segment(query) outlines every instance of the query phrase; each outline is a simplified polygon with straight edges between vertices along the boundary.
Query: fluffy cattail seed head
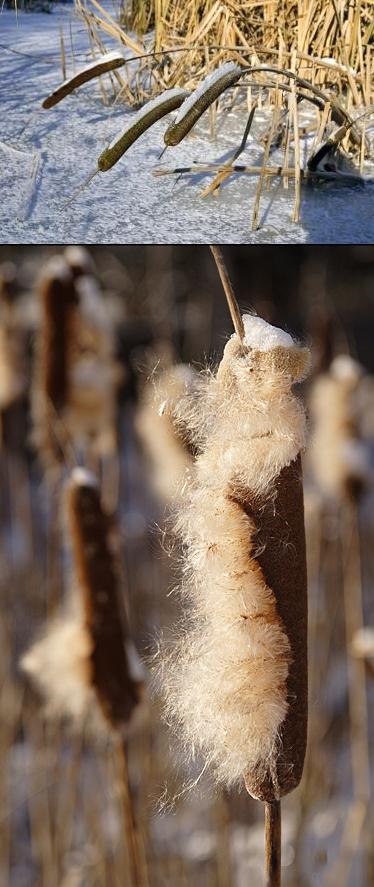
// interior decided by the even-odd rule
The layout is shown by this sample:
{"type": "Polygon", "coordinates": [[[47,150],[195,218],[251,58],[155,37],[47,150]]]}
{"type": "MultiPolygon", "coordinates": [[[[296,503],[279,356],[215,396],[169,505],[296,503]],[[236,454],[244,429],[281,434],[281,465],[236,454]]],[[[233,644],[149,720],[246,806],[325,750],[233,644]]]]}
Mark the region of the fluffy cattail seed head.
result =
{"type": "Polygon", "coordinates": [[[357,499],[367,488],[371,480],[370,464],[368,448],[361,432],[361,406],[360,391],[364,374],[363,368],[348,355],[340,355],[332,361],[329,371],[317,377],[313,385],[310,396],[310,408],[313,426],[310,448],[310,465],[320,491],[329,500],[357,499]]]}
{"type": "Polygon", "coordinates": [[[305,438],[304,410],[292,391],[292,385],[307,373],[309,353],[295,344],[289,335],[257,318],[244,316],[245,339],[233,335],[227,344],[218,372],[207,380],[204,393],[186,409],[185,418],[199,452],[186,491],[177,526],[183,545],[185,582],[182,589],[187,606],[186,625],[181,641],[167,650],[161,661],[161,675],[166,697],[167,715],[184,737],[184,746],[201,751],[220,781],[227,785],[245,780],[249,792],[258,799],[275,800],[295,787],[301,776],[306,744],[307,708],[307,648],[306,563],[300,454],[305,438]]]}

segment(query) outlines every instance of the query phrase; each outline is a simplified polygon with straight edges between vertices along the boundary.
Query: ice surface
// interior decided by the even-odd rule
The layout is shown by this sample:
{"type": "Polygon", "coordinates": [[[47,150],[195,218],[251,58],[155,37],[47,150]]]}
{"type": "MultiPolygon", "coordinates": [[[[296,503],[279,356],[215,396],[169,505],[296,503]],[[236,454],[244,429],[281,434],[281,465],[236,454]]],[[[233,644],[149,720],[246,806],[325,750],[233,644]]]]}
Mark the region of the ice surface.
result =
{"type": "Polygon", "coordinates": [[[243,317],[243,321],[245,332],[245,336],[244,340],[246,345],[253,349],[261,351],[269,351],[277,347],[291,348],[296,346],[293,340],[288,333],[281,329],[273,326],[258,316],[245,314],[243,317]]]}
{"type": "MultiPolygon", "coordinates": [[[[212,179],[212,175],[154,178],[151,171],[157,166],[163,145],[164,121],[157,122],[133,147],[125,164],[118,164],[109,172],[97,177],[63,210],[63,205],[94,168],[101,152],[133,115],[122,104],[104,106],[96,79],[48,112],[40,109],[42,99],[54,90],[60,67],[60,25],[64,32],[68,74],[73,73],[69,31],[71,25],[76,68],[92,59],[86,30],[75,16],[72,5],[54,3],[51,14],[18,12],[18,21],[13,10],[4,10],[0,16],[1,43],[0,64],[2,139],[9,146],[7,151],[0,146],[0,241],[4,243],[273,243],[373,243],[374,215],[372,211],[374,187],[323,185],[302,188],[300,225],[291,222],[294,195],[293,184],[286,190],[278,179],[263,191],[260,209],[260,229],[251,232],[251,216],[259,177],[234,175],[220,191],[219,198],[200,198],[200,192],[212,179]],[[41,157],[35,184],[29,185],[36,153],[41,157]],[[32,191],[25,209],[25,193],[32,191]],[[26,153],[16,154],[10,147],[26,153]]],[[[187,139],[164,154],[163,163],[169,167],[188,166],[194,161],[226,161],[240,143],[247,117],[245,106],[220,117],[216,142],[208,140],[208,124],[202,120],[187,139]]],[[[261,163],[264,152],[257,139],[268,127],[266,112],[255,116],[247,147],[239,161],[245,163],[261,163]]],[[[119,46],[105,36],[108,50],[119,46]]],[[[304,123],[302,102],[299,117],[304,123]]]]}

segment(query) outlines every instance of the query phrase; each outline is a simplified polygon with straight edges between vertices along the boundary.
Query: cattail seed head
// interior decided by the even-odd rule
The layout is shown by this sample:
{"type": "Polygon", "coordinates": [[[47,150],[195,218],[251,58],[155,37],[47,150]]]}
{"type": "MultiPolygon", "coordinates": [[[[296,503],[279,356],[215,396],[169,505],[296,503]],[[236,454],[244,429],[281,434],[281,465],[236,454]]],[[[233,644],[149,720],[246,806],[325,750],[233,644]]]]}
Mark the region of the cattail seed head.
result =
{"type": "Polygon", "coordinates": [[[73,357],[76,325],[77,321],[77,295],[71,271],[62,257],[56,256],[45,267],[39,286],[41,309],[41,324],[37,339],[32,397],[32,409],[34,425],[34,441],[46,465],[62,461],[64,456],[61,438],[61,428],[56,432],[56,417],[60,416],[69,399],[70,383],[70,368],[73,357]]]}
{"type": "Polygon", "coordinates": [[[329,371],[317,377],[312,388],[310,398],[310,407],[313,426],[310,448],[310,465],[320,491],[326,498],[337,501],[346,499],[357,500],[368,487],[371,480],[370,464],[368,448],[361,432],[362,421],[360,392],[364,376],[363,368],[348,355],[340,355],[332,361],[329,371]]]}
{"type": "Polygon", "coordinates": [[[204,393],[185,411],[190,433],[199,450],[177,526],[184,547],[184,593],[187,605],[186,628],[180,641],[166,652],[160,667],[166,698],[167,713],[191,750],[199,748],[214,771],[217,779],[228,785],[245,780],[249,792],[262,800],[276,800],[296,786],[302,771],[306,741],[307,709],[306,566],[300,455],[305,440],[305,413],[292,391],[292,385],[306,374],[309,363],[308,350],[298,347],[288,335],[257,318],[243,316],[245,335],[243,342],[235,333],[227,344],[218,372],[207,380],[204,393]]]}
{"type": "Polygon", "coordinates": [[[92,475],[82,469],[74,469],[67,490],[67,515],[77,579],[83,605],[84,621],[92,642],[90,657],[90,677],[103,713],[109,724],[115,728],[126,725],[141,697],[142,684],[131,677],[125,642],[124,617],[120,607],[118,581],[113,554],[110,549],[108,520],[102,509],[99,489],[92,475]]]}

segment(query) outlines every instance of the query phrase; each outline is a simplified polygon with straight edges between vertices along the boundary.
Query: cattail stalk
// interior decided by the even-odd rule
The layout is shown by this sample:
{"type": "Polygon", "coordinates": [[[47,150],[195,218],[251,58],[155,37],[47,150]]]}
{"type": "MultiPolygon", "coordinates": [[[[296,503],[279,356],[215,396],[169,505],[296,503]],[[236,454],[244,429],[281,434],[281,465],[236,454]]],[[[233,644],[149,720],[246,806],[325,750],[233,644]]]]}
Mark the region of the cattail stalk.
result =
{"type": "Polygon", "coordinates": [[[280,887],[281,881],[281,805],[280,801],[274,801],[265,803],[265,865],[266,887],[280,887]]]}

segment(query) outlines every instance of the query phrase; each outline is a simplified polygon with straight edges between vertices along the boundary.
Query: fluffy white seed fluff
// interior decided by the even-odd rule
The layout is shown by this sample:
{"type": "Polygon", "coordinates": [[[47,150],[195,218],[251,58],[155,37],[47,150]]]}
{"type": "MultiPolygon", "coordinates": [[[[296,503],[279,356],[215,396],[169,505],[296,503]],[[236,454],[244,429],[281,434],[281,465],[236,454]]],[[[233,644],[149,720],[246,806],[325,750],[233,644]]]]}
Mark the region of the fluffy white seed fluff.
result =
{"type": "Polygon", "coordinates": [[[374,627],[365,626],[357,630],[354,634],[351,644],[351,652],[354,657],[374,660],[374,627]]]}
{"type": "Polygon", "coordinates": [[[361,434],[361,406],[360,390],[363,378],[363,371],[361,366],[347,355],[340,355],[334,359],[328,372],[320,375],[314,383],[310,398],[310,409],[313,422],[313,430],[309,452],[311,468],[321,493],[328,498],[338,499],[344,496],[353,485],[366,486],[370,481],[370,469],[368,448],[361,434]]]}
{"type": "Polygon", "coordinates": [[[181,363],[161,372],[156,379],[154,385],[148,384],[145,391],[143,401],[136,418],[136,426],[151,466],[151,482],[156,493],[164,502],[169,502],[181,494],[187,473],[192,465],[192,456],[183,439],[183,428],[179,430],[175,415],[176,404],[195,389],[198,381],[198,374],[191,368],[181,363]]]}
{"type": "Polygon", "coordinates": [[[95,692],[90,682],[90,667],[89,658],[92,648],[92,642],[82,620],[74,615],[57,618],[39,638],[21,660],[21,668],[31,678],[45,702],[45,710],[48,717],[64,716],[69,718],[73,724],[82,725],[82,722],[94,723],[95,730],[104,728],[104,720],[96,703],[95,692]]]}
{"type": "Polygon", "coordinates": [[[235,499],[235,493],[244,493],[250,499],[271,496],[273,482],[283,468],[291,463],[304,445],[305,427],[304,411],[292,391],[292,383],[304,375],[308,360],[307,352],[295,345],[290,337],[256,318],[244,316],[246,339],[243,347],[235,334],[228,342],[218,372],[206,380],[203,394],[180,403],[176,412],[186,421],[200,451],[185,491],[185,500],[178,519],[177,530],[182,540],[184,553],[184,579],[182,594],[186,603],[185,622],[182,635],[170,648],[160,651],[160,677],[166,697],[167,715],[192,757],[200,751],[218,780],[229,786],[242,780],[245,772],[266,767],[275,750],[280,726],[287,713],[286,684],[290,662],[289,642],[278,615],[273,591],[268,587],[256,557],[255,525],[235,499]]]}

